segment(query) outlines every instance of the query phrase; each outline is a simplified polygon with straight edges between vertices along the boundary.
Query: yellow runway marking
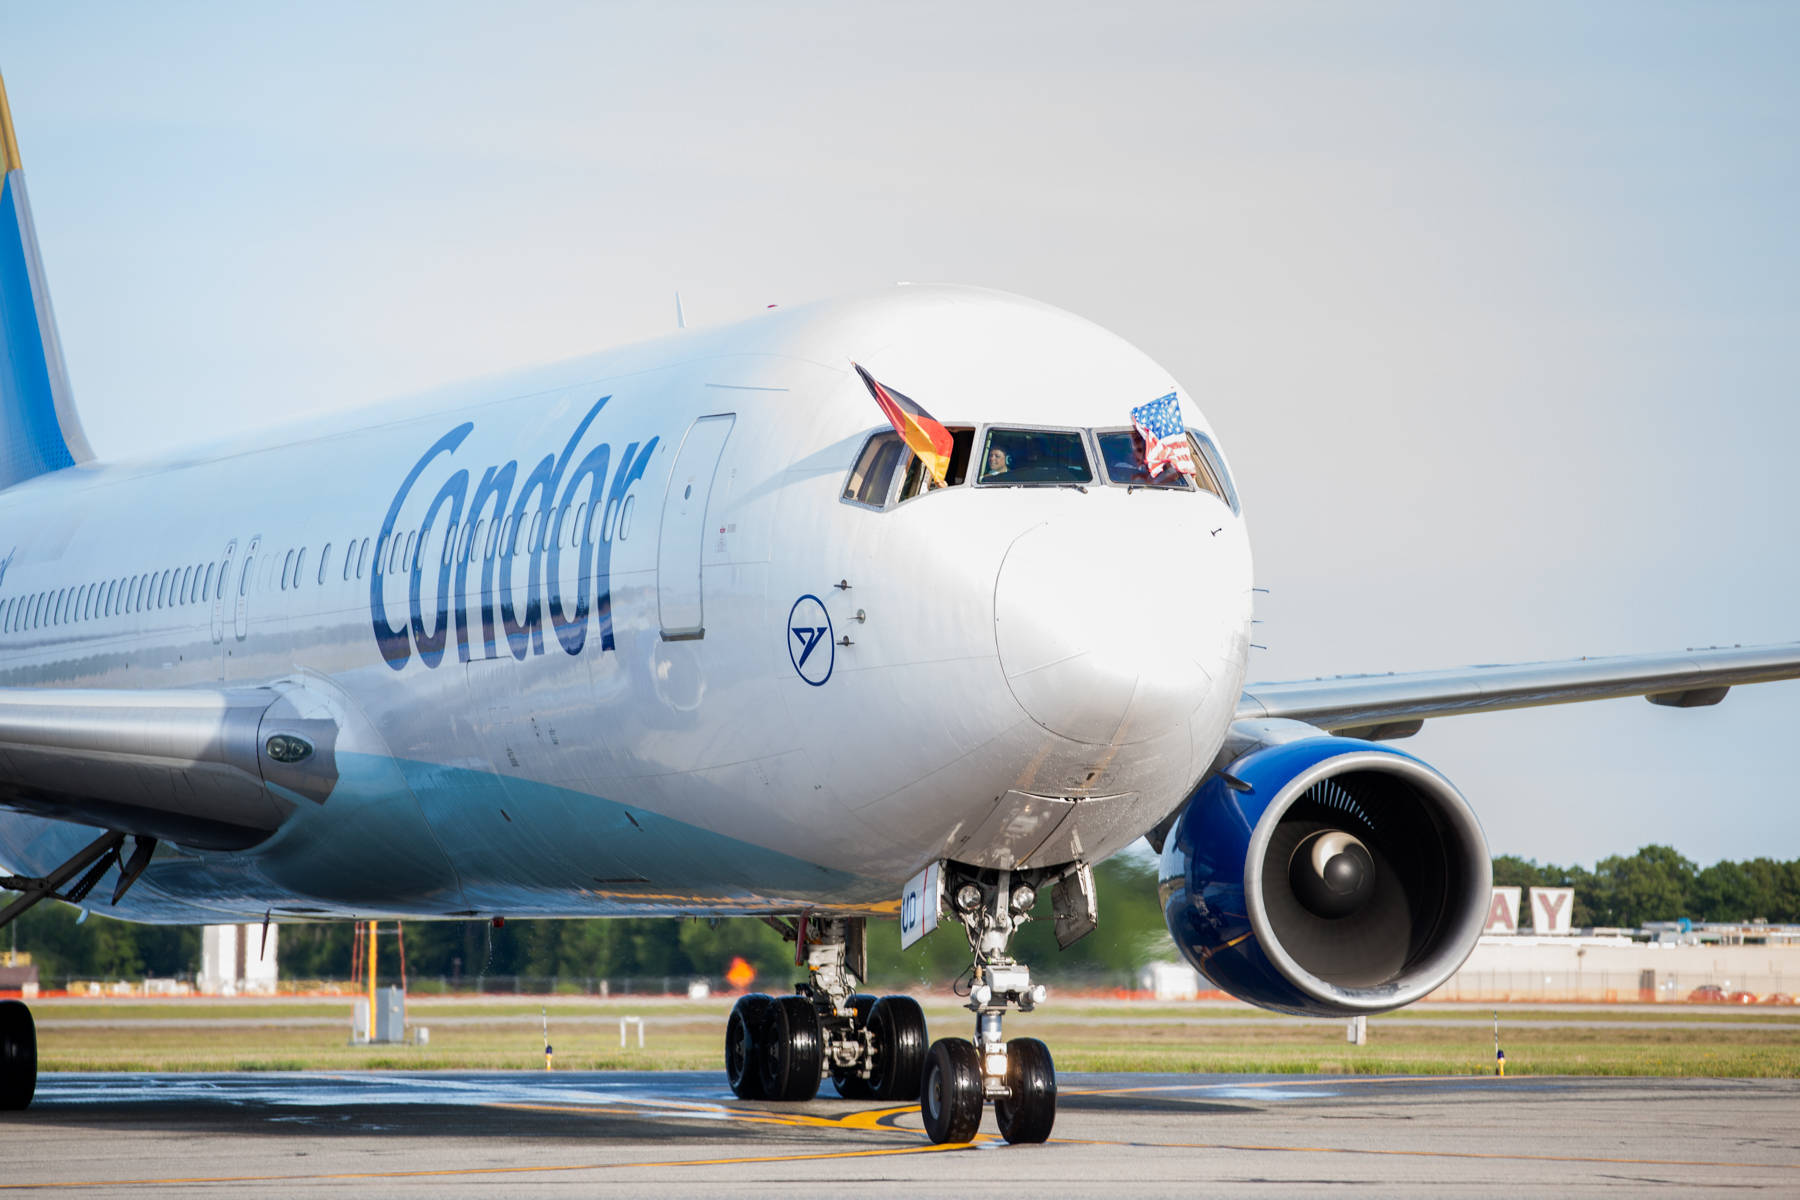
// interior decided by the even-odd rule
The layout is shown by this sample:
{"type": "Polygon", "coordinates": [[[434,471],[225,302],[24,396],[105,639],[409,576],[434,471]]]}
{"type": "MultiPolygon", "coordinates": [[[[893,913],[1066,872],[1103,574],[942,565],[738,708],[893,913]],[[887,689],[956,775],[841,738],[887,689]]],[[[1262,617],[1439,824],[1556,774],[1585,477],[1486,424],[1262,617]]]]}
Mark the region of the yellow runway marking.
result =
{"type": "Polygon", "coordinates": [[[919,1110],[916,1104],[887,1109],[858,1112],[839,1117],[825,1117],[808,1114],[726,1108],[722,1106],[663,1102],[633,1106],[565,1105],[497,1101],[488,1103],[485,1107],[525,1111],[604,1115],[627,1115],[653,1118],[655,1114],[715,1117],[751,1123],[799,1127],[866,1130],[880,1132],[910,1132],[880,1122],[894,1116],[919,1110]]]}

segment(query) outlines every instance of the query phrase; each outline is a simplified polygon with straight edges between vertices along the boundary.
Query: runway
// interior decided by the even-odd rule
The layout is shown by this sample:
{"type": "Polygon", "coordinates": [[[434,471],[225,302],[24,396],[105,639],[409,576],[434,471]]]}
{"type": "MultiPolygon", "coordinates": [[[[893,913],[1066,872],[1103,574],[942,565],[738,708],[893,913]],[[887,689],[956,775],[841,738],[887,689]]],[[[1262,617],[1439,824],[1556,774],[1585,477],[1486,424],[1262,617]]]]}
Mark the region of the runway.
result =
{"type": "Polygon", "coordinates": [[[991,1114],[973,1147],[933,1147],[922,1135],[916,1106],[881,1106],[826,1097],[799,1106],[736,1102],[717,1072],[327,1073],[195,1075],[53,1074],[41,1078],[37,1101],[26,1113],[0,1115],[0,1195],[151,1189],[157,1196],[238,1192],[377,1195],[530,1190],[541,1195],[788,1195],[823,1184],[865,1195],[935,1195],[991,1190],[1013,1196],[1443,1195],[1496,1196],[1732,1192],[1800,1193],[1800,1081],[1557,1077],[1413,1077],[1064,1074],[1055,1140],[1044,1146],[1008,1147],[994,1135],[991,1114]]]}

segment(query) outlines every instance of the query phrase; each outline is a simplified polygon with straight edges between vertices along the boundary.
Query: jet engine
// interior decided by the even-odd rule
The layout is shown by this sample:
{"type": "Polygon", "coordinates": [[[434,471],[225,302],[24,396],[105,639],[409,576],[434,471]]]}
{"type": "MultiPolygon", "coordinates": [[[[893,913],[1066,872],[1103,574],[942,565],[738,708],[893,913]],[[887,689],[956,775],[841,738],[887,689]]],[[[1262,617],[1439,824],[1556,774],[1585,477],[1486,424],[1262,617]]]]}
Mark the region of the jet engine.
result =
{"type": "Polygon", "coordinates": [[[1428,764],[1387,746],[1281,722],[1277,742],[1249,740],[1249,747],[1201,782],[1164,842],[1160,883],[1166,923],[1181,954],[1213,985],[1257,1006],[1298,1015],[1354,1016],[1391,1010],[1416,1000],[1444,982],[1468,958],[1484,924],[1491,896],[1491,864],[1484,836],[1470,807],[1450,782],[1428,764]]]}

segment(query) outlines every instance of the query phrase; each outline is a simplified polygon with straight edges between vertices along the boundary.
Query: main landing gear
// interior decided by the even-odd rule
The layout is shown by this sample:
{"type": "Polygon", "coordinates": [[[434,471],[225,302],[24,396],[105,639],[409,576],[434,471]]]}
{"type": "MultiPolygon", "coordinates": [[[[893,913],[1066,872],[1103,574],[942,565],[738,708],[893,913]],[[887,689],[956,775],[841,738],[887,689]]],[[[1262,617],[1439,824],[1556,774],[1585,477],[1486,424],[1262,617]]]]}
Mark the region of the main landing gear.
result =
{"type": "MultiPolygon", "coordinates": [[[[122,857],[127,833],[107,831],[42,878],[0,875],[0,889],[20,892],[22,896],[0,907],[0,928],[7,925],[44,900],[54,898],[76,903],[84,900],[107,872],[117,866],[120,872],[111,899],[115,906],[146,868],[157,845],[156,839],[138,834],[129,860],[122,857]],[[79,875],[80,879],[71,887],[67,885],[79,875]]],[[[27,1006],[20,1001],[0,1001],[0,1111],[24,1110],[33,1100],[37,1074],[37,1045],[34,1022],[27,1006]]]]}
{"type": "Polygon", "coordinates": [[[0,1111],[18,1111],[28,1107],[34,1095],[37,1072],[37,1049],[34,1022],[27,1006],[18,1000],[0,1001],[0,1111]]]}
{"type": "Polygon", "coordinates": [[[1055,1119],[1057,1091],[1053,1059],[1045,1043],[1032,1038],[1004,1039],[1002,1021],[1009,1006],[1028,1013],[1046,998],[1046,988],[1031,983],[1029,968],[1009,957],[1010,937],[1028,918],[1041,885],[1054,879],[1057,939],[1065,947],[1094,928],[1094,894],[1091,870],[1084,864],[1073,864],[1060,872],[984,870],[946,863],[944,889],[954,915],[962,922],[974,957],[967,1007],[976,1015],[975,1038],[941,1038],[929,1050],[922,1082],[921,1112],[927,1134],[935,1144],[967,1142],[978,1132],[984,1102],[992,1101],[999,1130],[1008,1143],[1042,1143],[1049,1138],[1055,1119]]]}
{"type": "Polygon", "coordinates": [[[841,1097],[903,1102],[918,1099],[928,1037],[925,1019],[917,1002],[903,994],[878,998],[856,991],[866,971],[864,918],[816,918],[804,913],[797,921],[765,918],[796,945],[796,965],[806,967],[809,976],[788,996],[749,994],[736,1001],[728,1020],[725,1042],[725,1064],[728,1083],[738,1099],[811,1100],[828,1074],[841,1097]]]}

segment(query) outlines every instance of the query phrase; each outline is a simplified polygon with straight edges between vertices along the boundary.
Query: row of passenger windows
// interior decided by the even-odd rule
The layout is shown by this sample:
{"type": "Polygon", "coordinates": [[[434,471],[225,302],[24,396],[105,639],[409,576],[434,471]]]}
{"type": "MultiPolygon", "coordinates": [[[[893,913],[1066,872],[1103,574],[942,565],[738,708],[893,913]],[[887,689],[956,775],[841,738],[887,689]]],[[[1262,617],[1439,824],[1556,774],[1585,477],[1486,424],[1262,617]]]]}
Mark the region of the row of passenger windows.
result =
{"type": "Polygon", "coordinates": [[[1211,492],[1238,513],[1240,504],[1215,444],[1202,432],[1187,430],[1196,471],[1192,479],[1167,466],[1153,478],[1147,470],[1143,441],[1135,429],[1077,430],[989,427],[981,431],[980,454],[975,456],[976,427],[948,427],[954,442],[945,484],[938,485],[923,461],[909,451],[896,433],[885,429],[872,435],[853,465],[842,499],[881,510],[940,488],[968,484],[971,457],[975,457],[975,487],[1086,486],[1096,482],[1096,460],[1110,486],[1211,492]]]}
{"type": "Polygon", "coordinates": [[[9,633],[111,616],[195,604],[219,597],[225,586],[227,561],[175,568],[95,583],[20,595],[0,600],[0,630],[9,633]]]}
{"type": "MultiPolygon", "coordinates": [[[[93,583],[0,598],[0,634],[223,600],[232,561],[228,559],[93,583]]],[[[599,538],[628,534],[635,504],[629,496],[622,506],[610,502],[604,511],[605,521],[588,521],[588,503],[448,526],[436,552],[446,566],[464,557],[471,563],[504,554],[509,546],[514,555],[539,553],[555,542],[577,550],[585,537],[590,546],[599,538]]],[[[280,556],[253,553],[245,559],[235,591],[245,597],[258,585],[266,590],[293,590],[310,581],[321,587],[334,578],[346,582],[363,579],[370,570],[388,574],[408,572],[417,565],[435,531],[427,528],[397,533],[376,543],[368,537],[350,539],[338,559],[330,542],[322,546],[314,563],[307,547],[287,550],[280,556]]]]}

